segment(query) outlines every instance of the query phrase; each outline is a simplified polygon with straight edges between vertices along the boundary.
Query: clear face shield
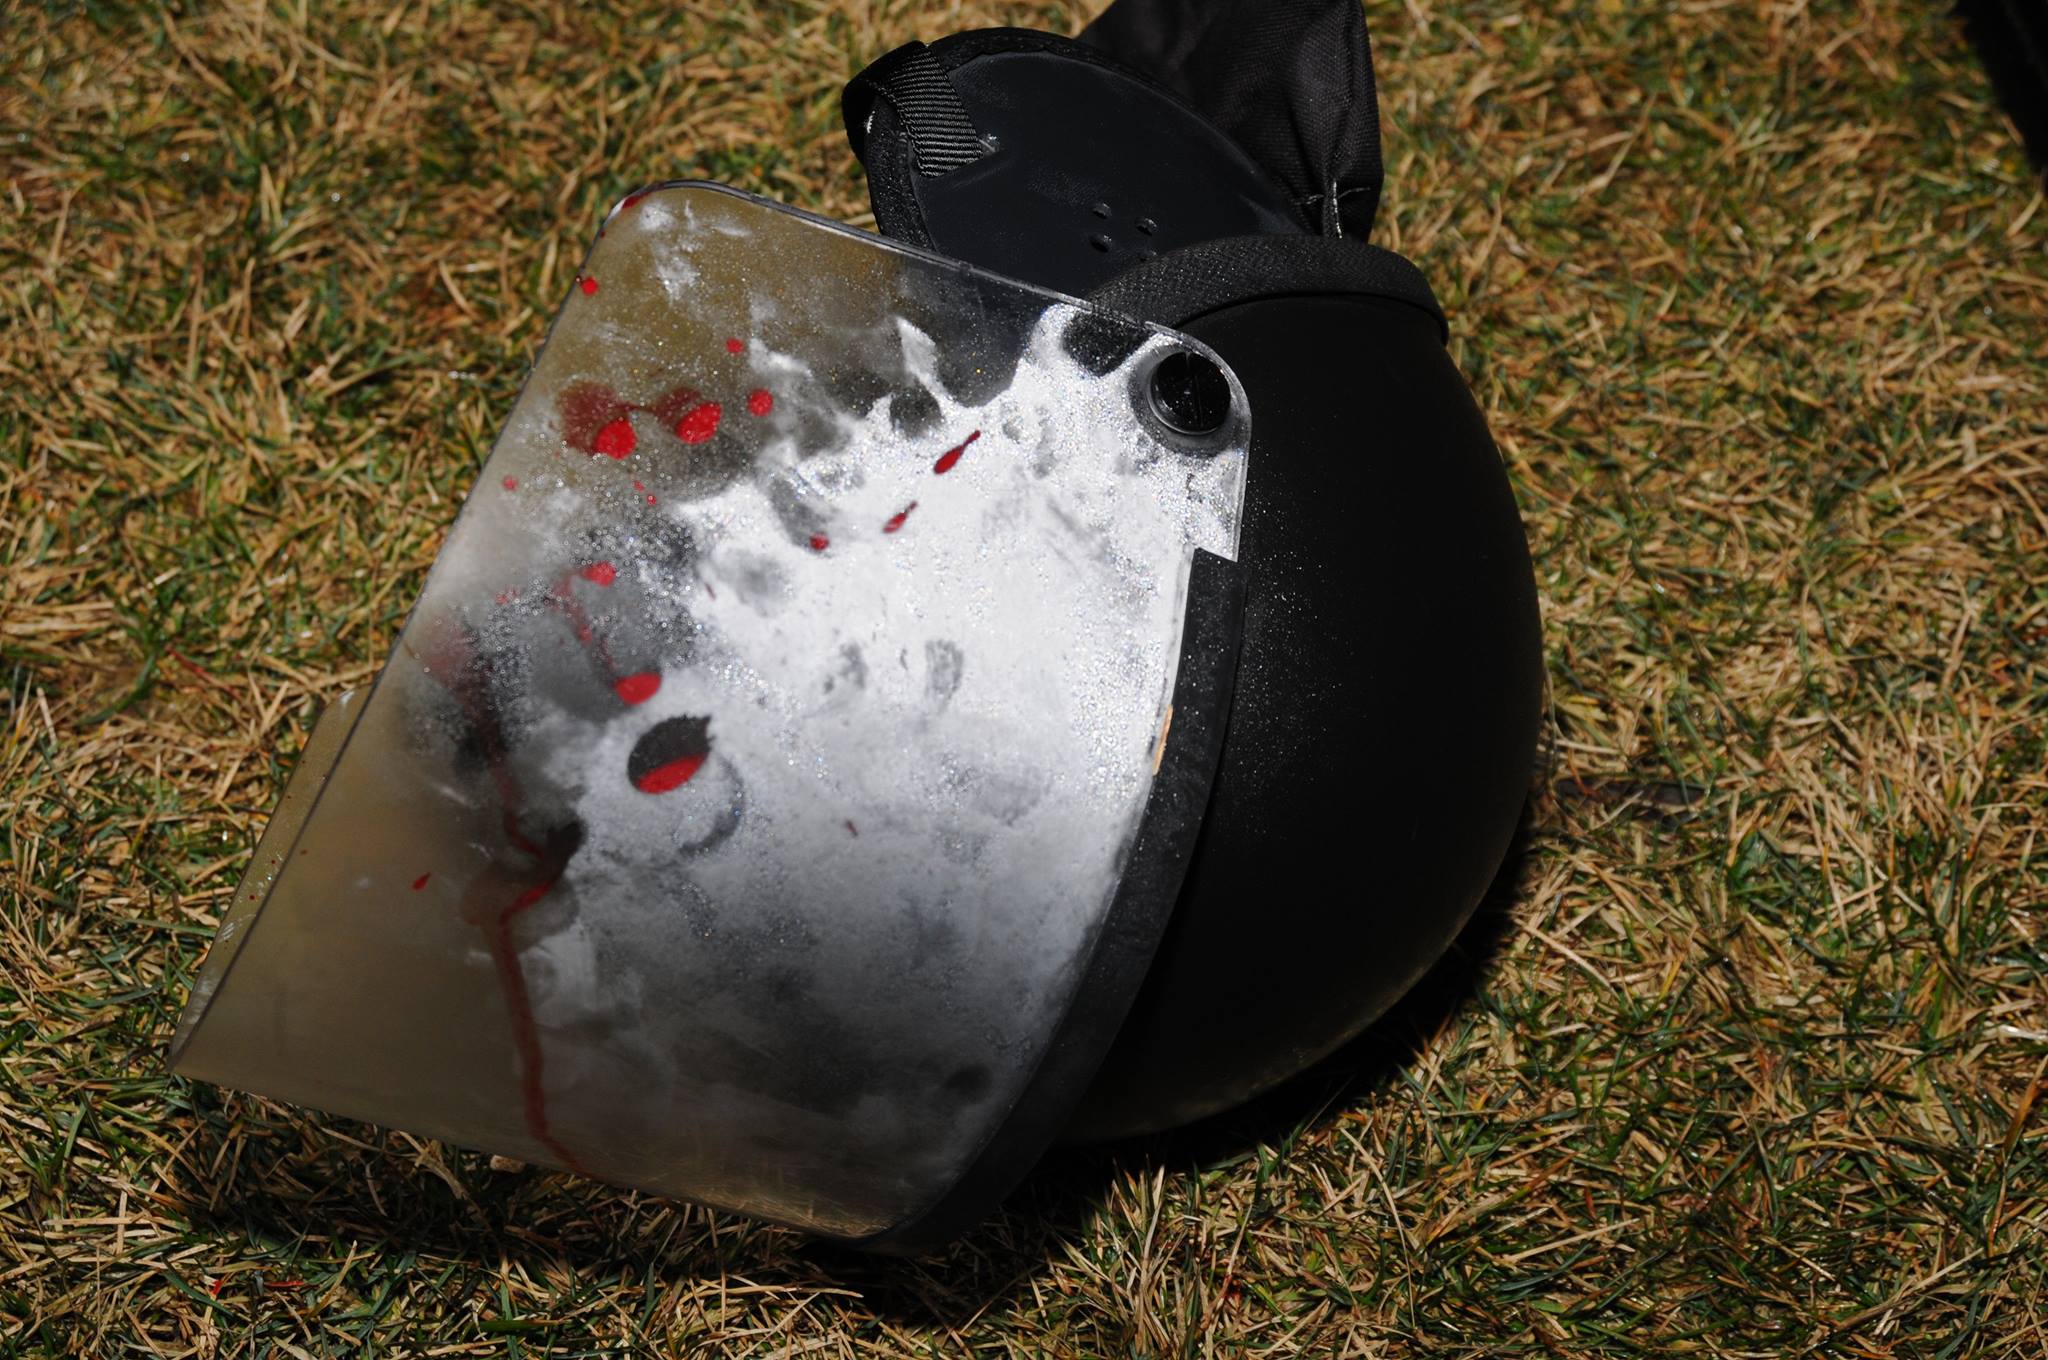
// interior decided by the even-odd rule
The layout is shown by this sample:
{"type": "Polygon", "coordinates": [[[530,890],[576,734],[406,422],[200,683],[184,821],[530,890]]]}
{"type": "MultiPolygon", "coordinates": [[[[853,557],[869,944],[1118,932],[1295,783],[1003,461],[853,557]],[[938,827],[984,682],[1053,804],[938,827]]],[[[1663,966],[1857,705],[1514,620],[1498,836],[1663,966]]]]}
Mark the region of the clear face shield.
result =
{"type": "Polygon", "coordinates": [[[1235,650],[1231,608],[1250,424],[1236,378],[1198,341],[711,185],[637,193],[615,210],[569,297],[380,677],[323,714],[205,964],[173,1045],[180,1073],[550,1166],[857,1240],[987,1206],[1036,1157],[1112,1037],[1173,901],[1213,769],[1235,650]]]}

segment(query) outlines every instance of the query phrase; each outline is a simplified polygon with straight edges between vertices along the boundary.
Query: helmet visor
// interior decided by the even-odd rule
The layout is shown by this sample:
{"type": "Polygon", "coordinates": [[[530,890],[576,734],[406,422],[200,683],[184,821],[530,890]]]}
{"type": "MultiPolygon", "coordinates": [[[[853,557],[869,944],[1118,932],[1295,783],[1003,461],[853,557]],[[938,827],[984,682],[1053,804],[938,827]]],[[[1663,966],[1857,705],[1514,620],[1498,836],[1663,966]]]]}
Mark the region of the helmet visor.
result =
{"type": "Polygon", "coordinates": [[[1190,569],[1197,551],[1235,558],[1248,434],[1242,391],[1198,342],[714,186],[677,184],[626,199],[602,231],[381,675],[367,695],[344,696],[320,723],[206,961],[173,1045],[181,1073],[495,1152],[850,1238],[901,1225],[944,1195],[1018,1100],[1066,1011],[1122,877],[1169,726],[1190,569]],[[1224,393],[1189,402],[1186,368],[1212,363],[1224,393]]]}

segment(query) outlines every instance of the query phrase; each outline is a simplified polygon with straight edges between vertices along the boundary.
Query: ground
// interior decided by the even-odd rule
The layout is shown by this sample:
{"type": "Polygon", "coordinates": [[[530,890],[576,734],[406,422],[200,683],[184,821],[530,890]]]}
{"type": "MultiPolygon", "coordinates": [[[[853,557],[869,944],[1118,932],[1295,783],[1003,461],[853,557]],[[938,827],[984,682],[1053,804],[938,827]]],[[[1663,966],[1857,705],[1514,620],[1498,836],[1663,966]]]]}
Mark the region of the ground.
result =
{"type": "Polygon", "coordinates": [[[461,8],[430,0],[156,6],[0,3],[0,718],[0,1353],[30,1355],[1703,1355],[2038,1356],[2048,1351],[2048,970],[2042,942],[2048,887],[2048,218],[2040,190],[1945,7],[1909,3],[1372,3],[1390,173],[1380,238],[1428,272],[1510,469],[1539,569],[1552,713],[1518,859],[1449,960],[1411,1002],[1311,1077],[1207,1128],[1111,1150],[1058,1152],[989,1226],[930,1260],[861,1259],[788,1233],[167,1077],[163,1049],[199,958],[320,702],[374,673],[605,206],[644,181],[699,174],[870,226],[835,101],[844,78],[896,42],[994,22],[1076,29],[1091,6],[844,0],[461,8]]]}

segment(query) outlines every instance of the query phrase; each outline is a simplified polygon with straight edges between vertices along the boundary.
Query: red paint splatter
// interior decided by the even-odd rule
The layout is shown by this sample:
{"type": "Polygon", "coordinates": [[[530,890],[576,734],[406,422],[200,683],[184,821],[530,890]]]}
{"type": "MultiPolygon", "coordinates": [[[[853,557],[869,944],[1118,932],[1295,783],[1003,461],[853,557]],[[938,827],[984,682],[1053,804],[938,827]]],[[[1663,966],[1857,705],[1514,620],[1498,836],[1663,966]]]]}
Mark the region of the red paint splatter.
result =
{"type": "Polygon", "coordinates": [[[643,407],[665,426],[673,427],[694,407],[702,401],[703,393],[684,384],[668,391],[643,407]]]}
{"type": "Polygon", "coordinates": [[[646,498],[646,504],[653,505],[657,503],[656,495],[650,494],[646,498]]]}
{"type": "MultiPolygon", "coordinates": [[[[635,411],[647,411],[688,444],[704,443],[716,434],[723,414],[720,404],[705,400],[697,389],[679,385],[646,404],[629,403],[603,383],[578,382],[568,386],[555,398],[565,442],[583,452],[623,459],[635,451],[638,437],[629,417],[635,411]]],[[[749,410],[764,416],[772,408],[773,396],[763,390],[748,397],[749,410]]]]}
{"type": "Polygon", "coordinates": [[[688,782],[698,771],[707,759],[706,755],[697,753],[656,767],[634,780],[635,787],[645,794],[660,794],[670,791],[688,782]]]}
{"type": "Polygon", "coordinates": [[[509,492],[517,490],[519,484],[517,478],[512,476],[505,476],[502,481],[502,485],[505,490],[509,492]]]}
{"type": "Polygon", "coordinates": [[[742,353],[745,348],[744,342],[738,338],[728,338],[725,342],[725,346],[728,352],[736,355],[742,353]]]}
{"type": "Polygon", "coordinates": [[[622,399],[607,385],[594,382],[577,382],[563,389],[555,400],[565,443],[583,453],[596,453],[596,441],[605,429],[628,416],[634,408],[622,399]]]}
{"type": "Polygon", "coordinates": [[[628,759],[626,773],[633,786],[645,794],[661,794],[682,786],[694,776],[707,760],[712,748],[707,717],[678,716],[661,721],[641,735],[628,759]]]}
{"type": "Polygon", "coordinates": [[[817,552],[823,552],[830,546],[830,539],[823,533],[817,533],[810,536],[808,541],[811,549],[817,552]]]}
{"type": "Polygon", "coordinates": [[[431,877],[431,872],[422,874],[412,882],[412,890],[419,891],[425,888],[431,877]]]}
{"type": "Polygon", "coordinates": [[[645,491],[644,483],[637,479],[633,482],[633,486],[636,491],[645,491]]]}
{"type": "Polygon", "coordinates": [[[598,281],[593,277],[585,276],[580,279],[579,285],[583,293],[587,296],[594,295],[598,292],[599,286],[598,281]]]}
{"type": "Polygon", "coordinates": [[[582,578],[600,586],[610,587],[616,579],[616,570],[613,564],[607,561],[600,561],[584,567],[579,574],[582,578]]]}
{"type": "Polygon", "coordinates": [[[597,434],[592,444],[592,451],[620,461],[633,453],[637,445],[637,436],[629,419],[621,417],[606,424],[597,434]]]}
{"type": "Polygon", "coordinates": [[[774,395],[765,389],[756,389],[747,397],[747,408],[751,414],[757,417],[765,417],[772,411],[774,403],[774,395]]]}
{"type": "Polygon", "coordinates": [[[225,1276],[215,1278],[209,1288],[209,1295],[217,1299],[225,1283],[225,1276]]]}
{"type": "Polygon", "coordinates": [[[675,434],[686,443],[695,444],[706,442],[717,432],[722,413],[721,407],[716,402],[703,402],[685,413],[675,424],[675,434]]]}
{"type": "Polygon", "coordinates": [[[630,209],[653,190],[644,188],[629,193],[619,204],[616,211],[622,213],[630,209]]]}
{"type": "Polygon", "coordinates": [[[940,475],[949,472],[959,461],[967,447],[980,438],[981,431],[977,430],[972,433],[960,444],[942,454],[933,466],[933,473],[940,475]]]}
{"type": "Polygon", "coordinates": [[[660,687],[661,681],[659,673],[643,672],[620,678],[613,686],[615,694],[628,706],[636,706],[653,697],[660,687]]]}
{"type": "Polygon", "coordinates": [[[888,520],[883,527],[883,533],[888,534],[893,534],[899,531],[903,526],[911,512],[917,508],[918,502],[912,501],[909,505],[888,520]]]}

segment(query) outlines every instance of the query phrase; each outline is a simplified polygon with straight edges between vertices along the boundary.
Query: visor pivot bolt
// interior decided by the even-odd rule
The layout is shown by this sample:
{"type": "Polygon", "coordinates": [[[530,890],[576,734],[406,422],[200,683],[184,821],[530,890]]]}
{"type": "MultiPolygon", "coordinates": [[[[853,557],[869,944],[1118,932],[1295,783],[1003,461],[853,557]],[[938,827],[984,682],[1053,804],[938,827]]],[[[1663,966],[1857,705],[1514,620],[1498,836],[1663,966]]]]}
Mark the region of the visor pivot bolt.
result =
{"type": "Polygon", "coordinates": [[[1216,364],[1203,355],[1183,350],[1165,357],[1152,372],[1148,389],[1154,412],[1162,423],[1177,433],[1192,436],[1210,435],[1221,429],[1230,415],[1231,395],[1227,380],[1216,364]]]}

